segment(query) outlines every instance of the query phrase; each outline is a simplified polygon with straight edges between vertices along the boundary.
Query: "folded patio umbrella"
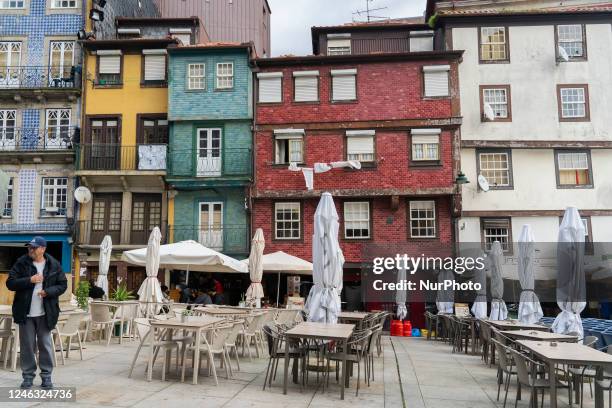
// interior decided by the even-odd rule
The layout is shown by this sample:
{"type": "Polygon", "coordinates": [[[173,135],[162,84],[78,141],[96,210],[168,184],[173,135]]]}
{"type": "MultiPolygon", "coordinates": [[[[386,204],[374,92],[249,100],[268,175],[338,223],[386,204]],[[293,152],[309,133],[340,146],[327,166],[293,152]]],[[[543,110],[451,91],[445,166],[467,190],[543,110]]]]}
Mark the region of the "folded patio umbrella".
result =
{"type": "Polygon", "coordinates": [[[98,286],[104,290],[104,295],[107,300],[110,295],[108,285],[108,274],[112,249],[112,240],[110,235],[106,235],[103,240],[100,246],[99,261],[99,269],[96,284],[98,286]]]}
{"type": "Polygon", "coordinates": [[[155,227],[151,233],[148,242],[146,250],[146,277],[138,291],[139,300],[147,303],[144,308],[146,316],[157,314],[157,305],[154,303],[161,303],[164,299],[160,284],[157,277],[160,263],[160,249],[161,233],[158,227],[155,227]]]}
{"type": "Polygon", "coordinates": [[[5,205],[8,199],[8,193],[10,181],[10,177],[4,171],[0,170],[0,208],[4,208],[5,205]]]}
{"type": "Polygon", "coordinates": [[[499,241],[493,242],[488,256],[491,273],[491,295],[492,297],[490,319],[493,320],[505,320],[507,317],[507,309],[504,299],[503,301],[504,287],[501,266],[501,260],[503,256],[503,251],[499,241]]]}
{"type": "Polygon", "coordinates": [[[576,332],[581,339],[584,333],[580,314],[586,305],[586,287],[584,265],[585,228],[577,209],[573,207],[567,207],[560,228],[557,249],[558,274],[556,296],[561,312],[556,318],[552,326],[553,332],[566,334],[576,332]]]}
{"type": "Polygon", "coordinates": [[[339,223],[337,211],[330,193],[324,192],[315,212],[314,221],[313,248],[313,284],[304,308],[309,315],[309,321],[330,323],[335,324],[341,310],[340,295],[343,283],[343,270],[344,258],[338,240],[339,223]]]}
{"type": "Polygon", "coordinates": [[[535,249],[535,239],[530,225],[525,224],[522,229],[518,242],[518,270],[519,278],[522,290],[520,297],[520,302],[518,312],[518,318],[521,323],[536,323],[543,317],[543,313],[538,296],[534,291],[535,285],[534,263],[535,249]]]}
{"type": "MultiPolygon", "coordinates": [[[[452,314],[454,310],[454,290],[450,289],[442,289],[437,291],[436,305],[439,313],[443,313],[452,314]]],[[[454,276],[452,271],[446,269],[441,271],[438,275],[438,284],[448,280],[454,280],[454,276]]]]}
{"type": "MultiPolygon", "coordinates": [[[[404,320],[408,314],[406,304],[407,294],[405,289],[401,290],[396,290],[396,304],[397,306],[396,315],[399,320],[404,320]]],[[[406,280],[406,271],[403,267],[398,270],[397,281],[398,283],[402,282],[406,280]]]]}
{"type": "Polygon", "coordinates": [[[484,268],[476,270],[474,282],[476,283],[480,283],[480,290],[477,291],[475,299],[473,304],[471,310],[475,317],[479,319],[483,319],[487,318],[487,283],[486,270],[484,268]]]}
{"type": "Polygon", "coordinates": [[[263,254],[265,242],[262,228],[258,228],[252,240],[250,255],[248,261],[251,284],[247,290],[246,295],[246,299],[251,303],[259,303],[261,298],[264,296],[263,288],[261,284],[263,273],[263,254]]]}

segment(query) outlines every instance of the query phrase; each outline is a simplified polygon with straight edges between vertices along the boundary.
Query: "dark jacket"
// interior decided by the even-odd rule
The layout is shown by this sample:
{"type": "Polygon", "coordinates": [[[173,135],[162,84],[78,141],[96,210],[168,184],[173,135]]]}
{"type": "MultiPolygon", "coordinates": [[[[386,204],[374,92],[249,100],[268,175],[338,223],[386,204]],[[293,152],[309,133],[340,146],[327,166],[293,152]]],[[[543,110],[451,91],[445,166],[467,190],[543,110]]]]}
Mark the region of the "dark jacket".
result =
{"type": "MultiPolygon", "coordinates": [[[[31,283],[30,278],[37,273],[36,267],[34,266],[33,261],[27,254],[18,259],[10,271],[6,284],[8,289],[16,292],[14,298],[12,309],[13,317],[16,324],[24,324],[29,312],[35,284],[31,283]]],[[[49,330],[52,330],[56,326],[60,311],[58,298],[67,290],[67,280],[59,262],[51,256],[45,253],[44,255],[46,262],[43,274],[43,289],[48,294],[43,299],[43,304],[46,320],[49,330]]]]}
{"type": "Polygon", "coordinates": [[[89,297],[93,298],[94,299],[101,299],[103,298],[105,294],[104,290],[100,287],[93,285],[95,286],[91,286],[89,290],[89,297]]]}

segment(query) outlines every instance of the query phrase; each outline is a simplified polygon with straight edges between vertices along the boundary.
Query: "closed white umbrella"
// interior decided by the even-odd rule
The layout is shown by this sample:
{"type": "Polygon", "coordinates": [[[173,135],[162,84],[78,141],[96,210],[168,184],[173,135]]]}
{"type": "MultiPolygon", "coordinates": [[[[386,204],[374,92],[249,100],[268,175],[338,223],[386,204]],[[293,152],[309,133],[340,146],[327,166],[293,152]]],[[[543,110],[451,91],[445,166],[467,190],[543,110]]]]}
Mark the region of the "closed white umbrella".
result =
{"type": "Polygon", "coordinates": [[[338,235],[339,227],[338,216],[331,193],[324,192],[315,212],[313,242],[313,286],[310,291],[305,307],[309,315],[309,321],[335,324],[341,310],[340,295],[343,283],[343,270],[344,258],[338,242],[338,235]]]}
{"type": "MultiPolygon", "coordinates": [[[[442,289],[437,291],[436,305],[438,310],[438,314],[452,314],[454,310],[454,291],[451,289],[442,289]]],[[[446,269],[439,272],[438,277],[438,283],[442,284],[443,282],[448,281],[454,281],[454,276],[452,271],[446,269]]]]}
{"type": "MultiPolygon", "coordinates": [[[[404,290],[396,290],[396,307],[397,305],[396,315],[399,320],[404,320],[408,314],[406,304],[407,295],[405,288],[404,290]]],[[[406,279],[406,272],[405,268],[401,268],[398,270],[397,283],[403,283],[406,279]]]]}
{"type": "Polygon", "coordinates": [[[6,203],[8,199],[8,193],[10,181],[10,177],[4,171],[0,170],[0,213],[2,212],[1,210],[4,209],[6,203]]]}
{"type": "Polygon", "coordinates": [[[157,277],[160,263],[160,249],[161,233],[158,227],[155,227],[151,232],[146,250],[146,263],[145,267],[147,276],[145,280],[138,291],[139,301],[147,303],[145,307],[147,317],[148,316],[157,314],[157,307],[156,303],[160,303],[164,300],[163,295],[159,281],[157,277]]]}
{"type": "Polygon", "coordinates": [[[110,235],[106,235],[103,240],[100,246],[99,261],[99,268],[97,280],[96,285],[104,290],[104,297],[108,299],[109,295],[108,288],[108,274],[112,249],[112,240],[110,235]]]}
{"type": "Polygon", "coordinates": [[[520,322],[533,324],[537,322],[543,317],[543,313],[538,296],[534,291],[535,285],[534,263],[535,251],[535,239],[530,225],[525,224],[522,229],[518,242],[519,261],[518,268],[519,278],[522,290],[520,297],[520,302],[518,312],[518,318],[520,322]]]}
{"type": "Polygon", "coordinates": [[[492,296],[490,319],[493,320],[506,320],[508,314],[506,305],[503,299],[504,289],[501,266],[501,260],[503,256],[503,252],[499,240],[492,243],[488,258],[490,263],[491,277],[491,298],[492,296]]]}
{"type": "Polygon", "coordinates": [[[556,318],[552,326],[553,332],[567,334],[573,332],[578,334],[581,339],[584,333],[580,314],[586,305],[586,289],[584,260],[585,227],[576,207],[570,207],[566,209],[560,228],[557,249],[558,276],[557,283],[557,302],[562,312],[556,318]]]}
{"type": "Polygon", "coordinates": [[[251,303],[257,303],[257,307],[260,307],[260,301],[264,294],[261,282],[263,274],[263,254],[265,243],[263,232],[261,228],[258,228],[252,240],[250,255],[248,260],[251,283],[246,293],[246,299],[251,303]]]}
{"type": "Polygon", "coordinates": [[[482,269],[477,269],[475,273],[475,282],[480,283],[480,289],[476,293],[476,297],[472,306],[471,310],[475,317],[479,319],[483,319],[487,318],[487,293],[486,286],[487,282],[486,271],[483,267],[482,269]]]}

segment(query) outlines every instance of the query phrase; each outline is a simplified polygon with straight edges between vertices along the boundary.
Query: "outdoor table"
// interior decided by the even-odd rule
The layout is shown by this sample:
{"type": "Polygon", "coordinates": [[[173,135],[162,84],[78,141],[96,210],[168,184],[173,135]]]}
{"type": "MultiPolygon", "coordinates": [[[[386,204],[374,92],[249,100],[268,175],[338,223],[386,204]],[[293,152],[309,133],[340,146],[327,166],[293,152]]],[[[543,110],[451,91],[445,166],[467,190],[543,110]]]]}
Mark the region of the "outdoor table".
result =
{"type": "Polygon", "coordinates": [[[181,321],[180,317],[163,320],[150,320],[151,328],[148,334],[150,343],[149,351],[148,372],[147,380],[152,382],[152,369],[153,363],[155,334],[156,330],[169,330],[171,337],[173,330],[182,330],[195,332],[195,346],[193,372],[193,384],[197,384],[200,358],[200,350],[202,331],[205,329],[211,329],[216,324],[224,321],[225,319],[216,317],[204,316],[189,316],[185,322],[181,321]]]}
{"type": "MultiPolygon", "coordinates": [[[[135,305],[139,306],[140,302],[137,300],[115,301],[111,300],[105,300],[101,301],[95,300],[97,301],[92,301],[92,303],[105,305],[112,308],[118,308],[122,306],[126,306],[135,305]]],[[[124,322],[125,324],[124,308],[121,308],[120,319],[119,344],[122,344],[123,336],[124,322]]]]}
{"type": "MultiPolygon", "coordinates": [[[[517,340],[517,344],[530,351],[539,358],[549,365],[549,374],[553,380],[555,373],[555,365],[559,364],[576,365],[589,365],[597,367],[596,373],[595,390],[595,408],[603,408],[603,389],[597,384],[597,380],[603,380],[603,369],[606,367],[612,367],[612,355],[608,354],[578,343],[559,342],[553,347],[550,342],[545,341],[517,340]]],[[[550,380],[550,408],[557,408],[557,398],[556,381],[550,380]]],[[[574,387],[578,392],[579,386],[574,387]]]]}
{"type": "Polygon", "coordinates": [[[517,320],[483,320],[487,323],[499,330],[529,330],[550,331],[550,328],[542,325],[526,323],[522,323],[517,320]]]}
{"type": "Polygon", "coordinates": [[[339,341],[343,351],[342,355],[341,376],[341,399],[344,399],[344,393],[346,373],[347,343],[354,330],[355,325],[351,324],[331,324],[311,322],[304,322],[285,332],[286,339],[285,344],[284,375],[283,384],[283,393],[287,395],[287,388],[289,361],[289,343],[288,339],[303,339],[332,340],[339,341]]]}
{"type": "Polygon", "coordinates": [[[578,341],[578,337],[574,336],[562,334],[547,332],[539,330],[511,330],[507,331],[500,331],[500,333],[515,340],[526,340],[547,341],[570,342],[574,343],[578,341]]]}
{"type": "Polygon", "coordinates": [[[363,320],[370,314],[366,312],[353,312],[343,311],[345,312],[341,312],[338,316],[338,320],[340,321],[354,323],[361,327],[363,320]]]}

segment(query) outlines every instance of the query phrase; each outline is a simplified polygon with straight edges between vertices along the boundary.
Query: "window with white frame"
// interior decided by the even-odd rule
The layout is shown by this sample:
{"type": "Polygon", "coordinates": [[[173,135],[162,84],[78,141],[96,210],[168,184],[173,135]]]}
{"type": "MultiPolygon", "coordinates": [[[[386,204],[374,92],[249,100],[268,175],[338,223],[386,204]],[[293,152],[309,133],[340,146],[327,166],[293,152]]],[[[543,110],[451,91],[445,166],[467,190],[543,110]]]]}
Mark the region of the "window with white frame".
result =
{"type": "Polygon", "coordinates": [[[217,63],[217,89],[229,89],[233,88],[234,84],[234,64],[231,62],[227,63],[217,63]]]}
{"type": "Polygon", "coordinates": [[[67,203],[68,178],[42,178],[42,185],[41,208],[41,215],[49,215],[53,216],[62,215],[66,215],[67,203]]]}
{"type": "Polygon", "coordinates": [[[580,25],[558,25],[557,30],[558,46],[566,52],[570,59],[577,59],[585,57],[584,26],[580,25]]]}
{"type": "Polygon", "coordinates": [[[440,161],[439,141],[441,129],[413,129],[411,132],[411,157],[413,162],[440,161]]]}
{"type": "Polygon", "coordinates": [[[410,227],[410,233],[412,238],[436,238],[436,218],[435,201],[410,201],[409,205],[410,227]]]}
{"type": "Polygon", "coordinates": [[[450,94],[449,77],[450,65],[436,65],[434,66],[423,66],[424,84],[424,97],[448,97],[450,94]]]}
{"type": "Polygon", "coordinates": [[[191,45],[192,30],[188,28],[170,28],[169,33],[172,38],[177,39],[182,43],[182,45],[191,45]]]}
{"type": "Polygon", "coordinates": [[[45,146],[50,149],[55,148],[67,148],[71,143],[71,136],[70,132],[71,120],[71,109],[46,109],[46,123],[45,146]]]}
{"type": "Polygon", "coordinates": [[[340,37],[333,38],[328,37],[327,42],[327,55],[331,56],[336,55],[350,55],[352,51],[351,50],[351,41],[350,36],[344,35],[340,37]]]}
{"type": "Polygon", "coordinates": [[[375,161],[375,130],[365,130],[363,131],[346,131],[347,149],[347,160],[354,160],[362,162],[371,162],[375,161]]]}
{"type": "Polygon", "coordinates": [[[369,202],[344,202],[344,230],[346,239],[363,239],[370,238],[370,206],[369,202]]]}
{"type": "Polygon", "coordinates": [[[121,70],[121,51],[117,50],[97,50],[98,60],[98,83],[101,85],[116,85],[121,84],[122,79],[121,70]]]}
{"type": "Polygon", "coordinates": [[[188,64],[188,90],[201,90],[205,89],[206,85],[205,70],[205,64],[201,63],[196,63],[194,64],[188,64]]]}
{"type": "Polygon", "coordinates": [[[318,82],[319,71],[297,71],[293,72],[294,82],[294,100],[297,102],[314,102],[319,100],[318,88],[319,80],[318,82]]]}
{"type": "Polygon", "coordinates": [[[504,61],[508,60],[508,52],[507,31],[506,27],[480,27],[480,59],[485,62],[504,61]]]}
{"type": "Polygon", "coordinates": [[[590,166],[589,153],[585,151],[581,152],[556,152],[557,165],[558,171],[558,186],[586,186],[591,185],[590,166]]]}
{"type": "Polygon", "coordinates": [[[258,83],[258,102],[263,103],[278,103],[282,102],[282,84],[283,72],[266,72],[266,73],[257,73],[258,83]]]}
{"type": "Polygon", "coordinates": [[[52,0],[52,8],[76,8],[77,6],[77,0],[52,0]]]}
{"type": "Polygon", "coordinates": [[[301,235],[301,204],[298,202],[276,202],[275,207],[274,221],[275,227],[275,239],[300,239],[301,235]]]}
{"type": "Polygon", "coordinates": [[[143,74],[144,83],[160,83],[166,81],[166,50],[162,49],[155,50],[143,50],[144,66],[144,76],[143,74]]]}
{"type": "MultiPolygon", "coordinates": [[[[482,96],[483,108],[488,105],[492,110],[495,119],[510,119],[509,98],[509,86],[499,87],[486,87],[482,87],[482,96]]],[[[490,119],[485,116],[483,111],[483,118],[486,120],[490,119]]]]}
{"type": "Polygon", "coordinates": [[[12,217],[13,201],[13,187],[14,179],[10,177],[9,181],[7,195],[7,199],[3,208],[1,216],[9,218],[12,217]]]}
{"type": "Polygon", "coordinates": [[[356,83],[357,69],[345,69],[341,70],[331,70],[332,82],[332,101],[351,101],[357,99],[357,87],[356,83]]]}
{"type": "Polygon", "coordinates": [[[584,119],[588,117],[588,109],[587,90],[586,86],[559,86],[559,98],[561,106],[560,112],[561,116],[561,119],[584,119]]]}
{"type": "Polygon", "coordinates": [[[304,159],[304,151],[303,147],[304,131],[299,129],[288,129],[286,130],[277,130],[274,132],[275,144],[275,164],[303,163],[304,159]]]}
{"type": "Polygon", "coordinates": [[[511,220],[507,218],[503,218],[501,219],[482,219],[481,222],[482,234],[484,246],[486,251],[490,251],[492,244],[496,241],[500,242],[503,251],[508,253],[511,249],[511,220]]]}
{"type": "Polygon", "coordinates": [[[25,7],[25,0],[0,0],[0,9],[21,9],[25,7]]]}
{"type": "Polygon", "coordinates": [[[495,151],[493,152],[479,152],[478,154],[479,174],[485,177],[492,188],[497,187],[510,187],[512,184],[512,175],[511,170],[510,155],[509,151],[495,151]]]}

